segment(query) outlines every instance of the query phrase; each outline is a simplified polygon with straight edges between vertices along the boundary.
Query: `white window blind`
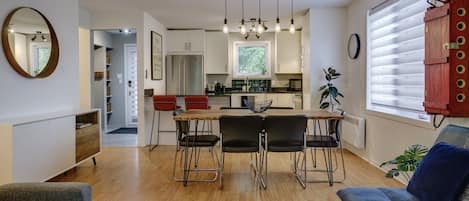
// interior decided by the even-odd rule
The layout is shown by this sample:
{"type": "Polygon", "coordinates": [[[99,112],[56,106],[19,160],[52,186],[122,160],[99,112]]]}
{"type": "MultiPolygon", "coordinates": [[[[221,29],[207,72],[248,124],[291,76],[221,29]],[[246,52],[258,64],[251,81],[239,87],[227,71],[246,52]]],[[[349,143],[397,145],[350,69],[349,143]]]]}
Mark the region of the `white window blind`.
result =
{"type": "Polygon", "coordinates": [[[424,16],[427,6],[426,2],[421,0],[389,0],[370,10],[368,20],[368,36],[369,46],[367,78],[367,109],[418,119],[425,119],[427,118],[423,111],[424,91],[424,56],[425,52],[424,27],[424,16]]]}

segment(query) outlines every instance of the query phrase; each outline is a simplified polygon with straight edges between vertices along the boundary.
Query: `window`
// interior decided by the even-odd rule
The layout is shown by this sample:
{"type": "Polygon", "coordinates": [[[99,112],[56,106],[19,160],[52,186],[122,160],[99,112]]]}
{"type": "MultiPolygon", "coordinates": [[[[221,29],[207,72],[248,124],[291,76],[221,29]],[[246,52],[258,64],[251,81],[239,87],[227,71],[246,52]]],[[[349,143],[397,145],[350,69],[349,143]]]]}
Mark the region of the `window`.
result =
{"type": "Polygon", "coordinates": [[[425,43],[424,22],[423,20],[427,5],[424,0],[389,0],[370,10],[368,18],[368,54],[367,77],[367,109],[370,110],[416,119],[428,121],[428,116],[425,114],[423,106],[424,96],[424,53],[425,43]]]}
{"type": "Polygon", "coordinates": [[[270,77],[271,69],[270,60],[270,48],[271,46],[269,41],[247,41],[249,42],[242,41],[234,42],[234,55],[233,60],[234,68],[234,76],[237,77],[251,76],[256,77],[270,77]]]}

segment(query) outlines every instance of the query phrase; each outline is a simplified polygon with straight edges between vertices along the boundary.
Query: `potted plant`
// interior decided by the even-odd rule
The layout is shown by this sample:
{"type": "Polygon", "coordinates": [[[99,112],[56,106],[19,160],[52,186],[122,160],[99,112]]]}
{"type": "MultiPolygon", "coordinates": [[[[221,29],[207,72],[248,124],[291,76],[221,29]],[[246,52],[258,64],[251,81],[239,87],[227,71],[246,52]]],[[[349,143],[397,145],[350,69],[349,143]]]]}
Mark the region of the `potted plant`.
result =
{"type": "Polygon", "coordinates": [[[386,173],[385,177],[392,178],[397,177],[401,175],[408,181],[409,181],[411,177],[411,173],[415,171],[418,166],[425,155],[428,153],[429,149],[425,146],[416,144],[417,145],[412,145],[405,150],[403,154],[398,156],[394,159],[389,161],[383,162],[379,167],[389,166],[393,167],[386,173]]]}
{"type": "Polygon", "coordinates": [[[333,81],[337,79],[342,75],[336,71],[333,67],[329,67],[328,69],[323,69],[323,70],[325,74],[325,79],[327,80],[327,84],[324,85],[320,87],[319,91],[321,92],[320,107],[322,109],[332,108],[330,110],[330,111],[334,111],[334,105],[337,104],[341,104],[339,100],[337,99],[340,97],[344,98],[344,95],[338,90],[336,86],[334,86],[333,81]]]}

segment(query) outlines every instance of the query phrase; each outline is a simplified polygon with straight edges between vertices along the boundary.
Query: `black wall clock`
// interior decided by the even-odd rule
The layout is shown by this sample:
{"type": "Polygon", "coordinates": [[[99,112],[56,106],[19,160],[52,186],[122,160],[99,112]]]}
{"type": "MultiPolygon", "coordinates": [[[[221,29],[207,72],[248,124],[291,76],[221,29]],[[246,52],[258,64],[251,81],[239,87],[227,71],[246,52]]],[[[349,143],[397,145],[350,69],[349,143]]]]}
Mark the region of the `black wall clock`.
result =
{"type": "Polygon", "coordinates": [[[360,40],[360,38],[358,34],[356,33],[352,33],[354,34],[351,34],[348,40],[348,55],[350,59],[357,59],[359,55],[361,47],[360,40]]]}

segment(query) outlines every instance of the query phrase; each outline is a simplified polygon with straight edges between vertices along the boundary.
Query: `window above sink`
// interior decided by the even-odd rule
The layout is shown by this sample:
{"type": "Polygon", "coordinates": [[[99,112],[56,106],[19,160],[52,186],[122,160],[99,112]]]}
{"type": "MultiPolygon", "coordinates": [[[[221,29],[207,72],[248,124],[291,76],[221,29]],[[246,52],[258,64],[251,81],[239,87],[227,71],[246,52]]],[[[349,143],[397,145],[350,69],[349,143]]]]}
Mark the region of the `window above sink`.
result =
{"type": "Polygon", "coordinates": [[[271,77],[271,41],[235,41],[233,44],[234,51],[233,52],[233,77],[244,77],[267,78],[271,77]]]}

